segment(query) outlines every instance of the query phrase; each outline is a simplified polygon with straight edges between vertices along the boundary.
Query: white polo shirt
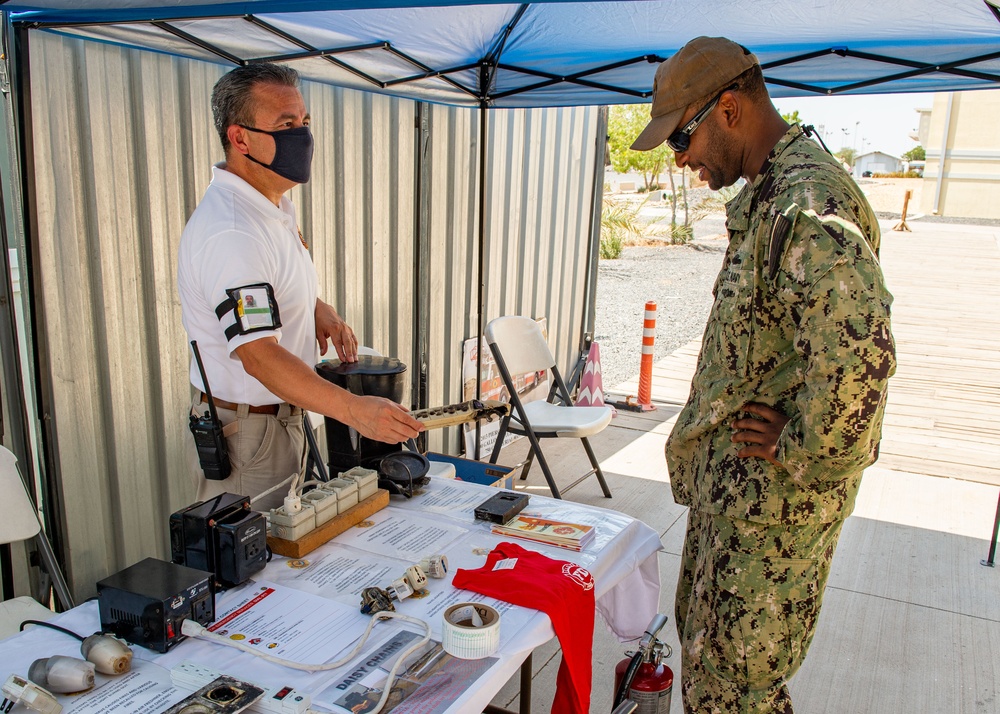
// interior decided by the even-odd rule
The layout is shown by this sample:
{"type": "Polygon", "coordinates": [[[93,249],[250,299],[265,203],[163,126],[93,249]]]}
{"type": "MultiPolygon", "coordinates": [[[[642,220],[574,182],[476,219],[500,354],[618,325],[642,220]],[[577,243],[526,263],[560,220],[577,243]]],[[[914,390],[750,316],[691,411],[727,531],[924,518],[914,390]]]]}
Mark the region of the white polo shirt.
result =
{"type": "MultiPolygon", "coordinates": [[[[279,207],[233,173],[215,165],[211,184],[182,232],[179,251],[178,282],[183,324],[190,339],[197,341],[213,396],[227,401],[257,405],[275,404],[282,401],[246,372],[234,351],[238,346],[270,335],[277,338],[282,347],[312,366],[320,359],[315,334],[315,308],[318,295],[318,279],[311,258],[299,235],[293,204],[284,196],[279,207]],[[266,283],[272,287],[281,327],[235,335],[235,310],[225,310],[220,319],[216,310],[231,298],[226,291],[266,283]]],[[[189,380],[195,387],[204,391],[198,368],[192,354],[189,380]]]]}

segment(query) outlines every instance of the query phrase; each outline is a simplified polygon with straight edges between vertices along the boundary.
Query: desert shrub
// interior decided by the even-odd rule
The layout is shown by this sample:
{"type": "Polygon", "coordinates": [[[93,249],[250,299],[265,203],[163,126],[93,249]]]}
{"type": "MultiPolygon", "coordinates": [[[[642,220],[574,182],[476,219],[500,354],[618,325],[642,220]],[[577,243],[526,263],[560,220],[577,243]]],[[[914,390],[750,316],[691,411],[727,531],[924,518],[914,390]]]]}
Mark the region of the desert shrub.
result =
{"type": "Polygon", "coordinates": [[[873,178],[919,178],[922,176],[917,172],[912,170],[905,172],[874,172],[872,175],[873,178]]]}
{"type": "Polygon", "coordinates": [[[602,259],[615,259],[619,258],[628,240],[642,236],[644,231],[644,224],[638,216],[643,203],[636,203],[609,198],[605,198],[601,220],[601,233],[599,254],[602,259]]]}

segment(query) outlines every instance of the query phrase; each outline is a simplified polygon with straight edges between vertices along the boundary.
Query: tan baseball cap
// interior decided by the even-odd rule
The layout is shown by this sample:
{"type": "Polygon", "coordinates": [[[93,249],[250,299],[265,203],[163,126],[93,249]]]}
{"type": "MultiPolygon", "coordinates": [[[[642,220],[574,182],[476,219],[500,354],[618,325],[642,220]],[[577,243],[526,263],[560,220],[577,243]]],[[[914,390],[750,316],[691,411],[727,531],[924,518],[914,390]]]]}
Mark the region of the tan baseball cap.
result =
{"type": "Polygon", "coordinates": [[[651,121],[632,144],[631,149],[645,151],[653,149],[661,144],[676,130],[687,107],[697,99],[723,89],[725,85],[753,66],[759,64],[757,58],[746,48],[726,38],[715,38],[702,36],[692,40],[658,67],[654,78],[651,121]]]}

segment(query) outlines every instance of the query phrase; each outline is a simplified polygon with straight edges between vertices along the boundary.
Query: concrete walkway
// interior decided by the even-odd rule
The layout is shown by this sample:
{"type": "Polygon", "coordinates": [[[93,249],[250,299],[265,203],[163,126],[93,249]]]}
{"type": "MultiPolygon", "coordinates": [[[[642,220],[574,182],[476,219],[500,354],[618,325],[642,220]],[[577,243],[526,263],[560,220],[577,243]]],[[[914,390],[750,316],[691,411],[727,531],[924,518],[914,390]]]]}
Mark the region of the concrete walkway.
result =
{"type": "MultiPolygon", "coordinates": [[[[791,684],[796,714],[994,714],[1000,710],[1000,569],[979,564],[987,556],[1000,482],[1000,229],[915,221],[911,233],[891,232],[892,223],[883,223],[882,263],[893,296],[893,327],[900,366],[891,383],[880,462],[865,474],[855,513],[847,521],[836,553],[819,629],[805,664],[791,684]]],[[[665,638],[677,650],[673,618],[673,602],[686,510],[672,501],[662,449],[678,409],[686,398],[699,346],[693,342],[654,366],[653,399],[659,410],[646,414],[622,413],[593,443],[615,497],[606,500],[592,477],[564,494],[567,499],[613,508],[645,521],[661,533],[661,611],[670,616],[665,638]]],[[[614,667],[625,648],[598,623],[594,646],[593,713],[610,712],[614,667]]],[[[535,653],[531,711],[549,712],[560,655],[555,640],[535,653]]],[[[585,453],[575,440],[549,440],[542,443],[559,483],[569,484],[587,470],[585,453]]],[[[515,677],[494,700],[495,705],[515,708],[519,684],[515,677]]],[[[529,492],[548,493],[537,465],[522,486],[529,492]]],[[[506,449],[501,460],[512,465],[524,457],[525,440],[506,449]]],[[[674,688],[672,714],[682,712],[679,685],[674,688]]],[[[637,393],[635,380],[608,392],[637,393]]],[[[681,659],[675,654],[667,663],[678,673],[681,659]]]]}

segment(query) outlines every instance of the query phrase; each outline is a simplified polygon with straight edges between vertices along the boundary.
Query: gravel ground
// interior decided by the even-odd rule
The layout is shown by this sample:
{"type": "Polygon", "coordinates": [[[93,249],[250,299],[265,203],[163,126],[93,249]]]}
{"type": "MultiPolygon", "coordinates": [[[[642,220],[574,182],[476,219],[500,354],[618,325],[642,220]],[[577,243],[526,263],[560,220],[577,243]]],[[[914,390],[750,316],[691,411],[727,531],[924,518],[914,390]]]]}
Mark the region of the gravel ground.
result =
{"type": "Polygon", "coordinates": [[[653,247],[627,247],[619,260],[600,260],[597,285],[595,338],[600,344],[604,388],[610,389],[639,373],[645,302],[650,301],[657,303],[657,328],[654,346],[654,363],[688,342],[701,337],[712,303],[711,289],[722,262],[727,242],[723,237],[724,217],[711,216],[695,225],[695,239],[688,245],[653,247]]]}
{"type": "MultiPolygon", "coordinates": [[[[711,214],[694,225],[694,241],[687,245],[639,246],[626,247],[620,259],[599,261],[595,326],[595,338],[600,344],[604,388],[609,389],[639,374],[645,302],[650,301],[657,303],[657,328],[654,349],[654,362],[662,359],[682,345],[701,337],[712,303],[711,289],[722,262],[726,246],[724,214],[711,214]]],[[[1000,225],[998,220],[952,218],[917,214],[922,183],[920,179],[882,180],[861,179],[860,184],[881,219],[898,220],[905,190],[913,190],[908,220],[986,225],[1000,225]]],[[[642,214],[652,219],[663,219],[665,206],[650,200],[642,214]]],[[[692,199],[696,202],[707,189],[693,189],[692,199]]],[[[621,196],[629,200],[643,201],[642,196],[621,196]]]]}

